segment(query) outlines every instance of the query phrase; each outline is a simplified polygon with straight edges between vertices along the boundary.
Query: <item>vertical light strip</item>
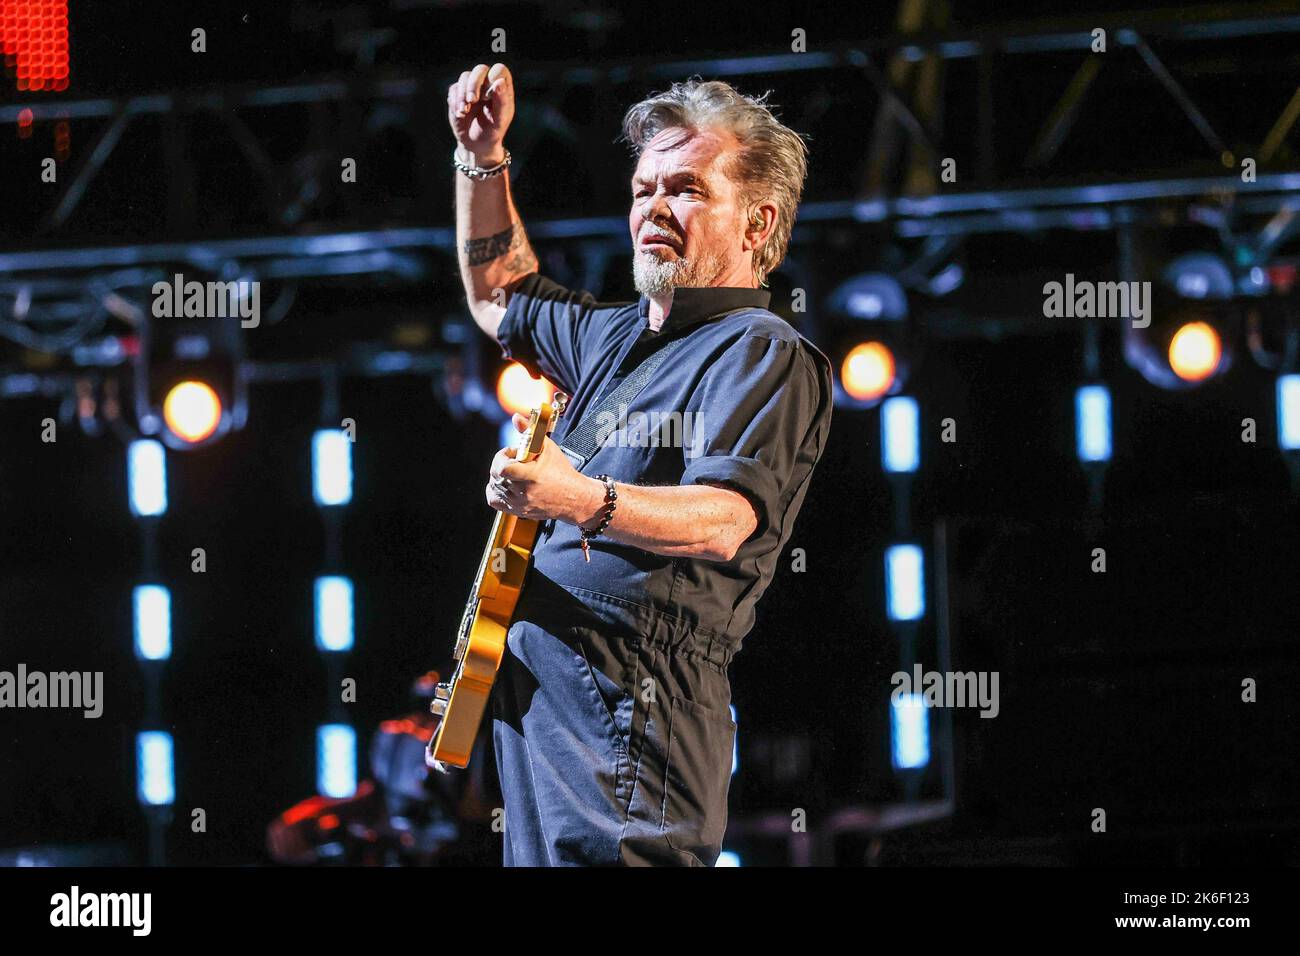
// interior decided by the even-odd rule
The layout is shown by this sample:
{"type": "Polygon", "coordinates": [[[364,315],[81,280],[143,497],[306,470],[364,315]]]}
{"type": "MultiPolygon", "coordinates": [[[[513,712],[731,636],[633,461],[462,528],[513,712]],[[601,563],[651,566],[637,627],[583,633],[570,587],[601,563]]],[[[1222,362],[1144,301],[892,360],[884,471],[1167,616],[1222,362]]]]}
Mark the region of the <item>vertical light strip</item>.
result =
{"type": "Polygon", "coordinates": [[[886,400],[881,407],[882,463],[885,470],[892,473],[904,473],[915,472],[919,466],[920,445],[919,430],[919,408],[915,399],[907,396],[898,396],[886,400]]]}
{"type": "Polygon", "coordinates": [[[930,758],[928,712],[921,694],[908,693],[899,695],[897,700],[891,700],[891,727],[892,759],[895,769],[914,769],[926,766],[930,758]]]}
{"type": "Polygon", "coordinates": [[[326,576],[315,579],[315,640],[317,648],[323,651],[338,652],[351,651],[354,643],[354,607],[353,584],[349,578],[341,576],[326,576]]]}
{"type": "Polygon", "coordinates": [[[138,799],[142,804],[152,806],[168,806],[174,803],[175,796],[173,754],[173,740],[171,734],[159,731],[145,731],[137,734],[137,783],[138,799]]]}
{"type": "Polygon", "coordinates": [[[1104,385],[1088,385],[1078,389],[1076,393],[1076,439],[1078,458],[1085,462],[1100,462],[1109,460],[1112,453],[1111,400],[1109,390],[1104,385]]]}
{"type": "Polygon", "coordinates": [[[357,785],[356,737],[354,729],[346,724],[328,724],[319,727],[317,733],[317,788],[322,795],[334,798],[346,798],[354,795],[357,785]]]}
{"type": "Polygon", "coordinates": [[[313,492],[316,503],[322,506],[335,506],[347,504],[351,500],[353,479],[351,452],[352,443],[345,432],[339,429],[321,429],[314,434],[312,445],[313,471],[313,492]]]}
{"type": "Polygon", "coordinates": [[[888,547],[886,551],[886,578],[887,612],[890,619],[896,621],[910,621],[920,619],[925,611],[924,574],[924,556],[920,547],[912,544],[901,544],[888,547]]]}
{"type": "Polygon", "coordinates": [[[165,452],[161,443],[151,439],[142,439],[131,442],[128,448],[128,480],[131,510],[134,515],[150,517],[164,514],[167,508],[166,471],[165,452]]]}
{"type": "Polygon", "coordinates": [[[134,644],[136,656],[140,660],[158,661],[168,659],[171,653],[171,606],[169,589],[159,585],[140,585],[135,588],[133,594],[134,644]]]}
{"type": "Polygon", "coordinates": [[[1279,377],[1277,384],[1277,408],[1279,444],[1282,449],[1289,451],[1300,449],[1300,374],[1290,374],[1279,377]]]}

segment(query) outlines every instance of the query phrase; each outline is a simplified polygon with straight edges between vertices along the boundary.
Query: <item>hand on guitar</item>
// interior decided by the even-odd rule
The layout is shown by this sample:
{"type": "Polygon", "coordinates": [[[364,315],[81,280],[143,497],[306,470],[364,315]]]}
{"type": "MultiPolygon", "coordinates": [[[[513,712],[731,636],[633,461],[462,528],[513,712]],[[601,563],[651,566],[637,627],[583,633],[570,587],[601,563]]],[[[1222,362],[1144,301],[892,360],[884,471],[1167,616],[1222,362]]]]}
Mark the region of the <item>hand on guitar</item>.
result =
{"type": "MultiPolygon", "coordinates": [[[[536,459],[523,463],[515,461],[515,448],[504,448],[494,457],[486,490],[487,503],[496,510],[537,521],[556,519],[575,524],[589,523],[597,520],[604,503],[605,488],[600,481],[583,475],[574,469],[565,455],[551,438],[546,438],[543,449],[536,459]]],[[[522,433],[528,426],[528,416],[516,414],[513,419],[514,426],[522,433]]]]}

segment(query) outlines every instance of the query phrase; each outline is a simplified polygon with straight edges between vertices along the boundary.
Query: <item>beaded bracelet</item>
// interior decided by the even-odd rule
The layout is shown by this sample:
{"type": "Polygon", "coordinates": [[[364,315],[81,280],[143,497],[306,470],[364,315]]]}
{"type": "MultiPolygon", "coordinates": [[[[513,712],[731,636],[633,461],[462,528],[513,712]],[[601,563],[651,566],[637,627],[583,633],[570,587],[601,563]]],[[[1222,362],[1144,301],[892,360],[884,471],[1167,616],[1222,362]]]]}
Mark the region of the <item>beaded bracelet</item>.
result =
{"type": "Polygon", "coordinates": [[[590,562],[590,554],[589,541],[603,533],[609,525],[615,512],[618,495],[614,481],[610,475],[602,474],[594,477],[604,483],[606,491],[604,502],[606,509],[597,528],[590,530],[580,527],[581,546],[583,551],[585,560],[590,562]]]}

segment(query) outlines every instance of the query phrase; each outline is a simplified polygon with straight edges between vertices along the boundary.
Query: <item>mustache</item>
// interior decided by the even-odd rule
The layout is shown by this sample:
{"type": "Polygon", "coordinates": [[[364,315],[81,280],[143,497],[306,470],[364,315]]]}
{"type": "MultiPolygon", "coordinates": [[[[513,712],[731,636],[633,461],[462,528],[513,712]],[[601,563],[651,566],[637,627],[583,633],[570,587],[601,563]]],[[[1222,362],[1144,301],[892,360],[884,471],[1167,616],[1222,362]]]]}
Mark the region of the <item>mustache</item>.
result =
{"type": "Polygon", "coordinates": [[[642,241],[649,237],[655,237],[667,239],[676,245],[680,245],[680,240],[678,236],[671,231],[655,226],[650,226],[643,230],[639,238],[642,241]]]}

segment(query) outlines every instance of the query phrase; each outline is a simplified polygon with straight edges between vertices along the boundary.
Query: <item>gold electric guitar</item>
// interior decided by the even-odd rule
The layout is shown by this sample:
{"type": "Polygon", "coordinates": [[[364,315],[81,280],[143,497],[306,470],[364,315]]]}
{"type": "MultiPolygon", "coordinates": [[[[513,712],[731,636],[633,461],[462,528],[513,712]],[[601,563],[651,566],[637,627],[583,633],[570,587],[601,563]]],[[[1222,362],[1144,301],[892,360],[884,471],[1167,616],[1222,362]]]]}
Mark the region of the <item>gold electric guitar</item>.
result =
{"type": "MultiPolygon", "coordinates": [[[[453,656],[454,673],[449,681],[438,684],[430,710],[442,720],[427,748],[426,763],[444,773],[451,767],[463,768],[467,765],[505,649],[507,634],[531,559],[540,523],[498,511],[457,635],[453,656]]],[[[567,396],[557,391],[551,401],[532,411],[529,424],[518,443],[515,460],[525,462],[537,459],[567,402],[567,396]]]]}

